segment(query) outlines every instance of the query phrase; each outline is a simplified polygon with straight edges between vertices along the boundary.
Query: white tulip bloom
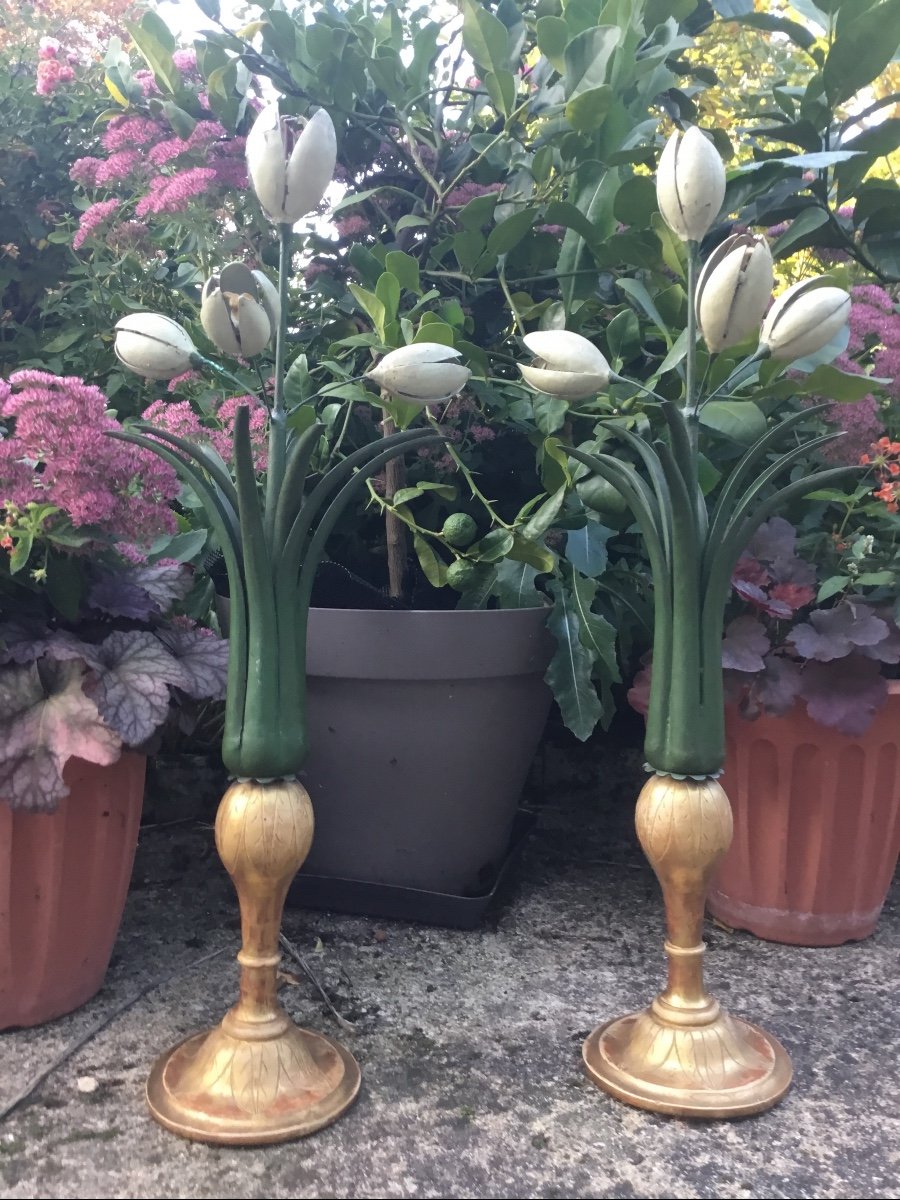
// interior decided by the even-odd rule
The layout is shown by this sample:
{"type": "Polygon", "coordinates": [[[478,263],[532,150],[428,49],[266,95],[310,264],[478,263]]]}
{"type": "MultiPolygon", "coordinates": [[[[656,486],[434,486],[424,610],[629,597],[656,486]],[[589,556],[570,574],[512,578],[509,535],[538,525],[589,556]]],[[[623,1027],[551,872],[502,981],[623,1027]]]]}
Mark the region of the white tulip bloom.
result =
{"type": "Polygon", "coordinates": [[[584,398],[602,391],[607,385],[610,377],[610,366],[603,354],[586,337],[568,330],[546,330],[530,333],[523,338],[524,344],[536,357],[531,365],[520,364],[519,369],[527,384],[537,391],[569,400],[584,398]]]}
{"type": "Polygon", "coordinates": [[[695,125],[683,134],[679,130],[670,135],[659,161],[656,180],[657,199],[660,212],[669,228],[684,241],[700,241],[715,222],[724,200],[726,183],[724,164],[715,147],[695,125]]]}
{"type": "Polygon", "coordinates": [[[274,223],[292,225],[316,208],[322,199],[334,173],[337,148],[335,129],[328,112],[321,108],[308,120],[280,116],[277,102],[273,102],[260,111],[247,137],[246,157],[250,181],[267,215],[274,223]]]}
{"type": "Polygon", "coordinates": [[[714,250],[701,271],[696,290],[696,307],[699,327],[708,348],[714,353],[738,344],[757,332],[769,304],[774,283],[774,273],[772,256],[766,240],[744,232],[727,238],[714,250]]]}
{"type": "Polygon", "coordinates": [[[760,333],[760,350],[766,350],[774,358],[788,361],[805,357],[821,349],[840,331],[847,321],[851,307],[851,297],[842,289],[831,286],[819,286],[822,275],[813,279],[794,284],[778,297],[766,316],[760,333]]]}
{"type": "Polygon", "coordinates": [[[114,348],[117,358],[128,369],[149,379],[169,380],[191,369],[200,357],[188,333],[172,319],[161,314],[144,312],[127,315],[117,322],[114,348]]]}
{"type": "Polygon", "coordinates": [[[233,357],[250,358],[260,353],[269,342],[278,326],[280,305],[277,289],[260,270],[251,270],[241,263],[231,263],[205,281],[201,296],[200,320],[204,330],[212,342],[224,353],[233,357]]]}
{"type": "Polygon", "coordinates": [[[385,392],[398,399],[424,406],[445,401],[460,392],[470,377],[471,371],[460,362],[461,356],[456,349],[442,344],[423,342],[410,344],[389,352],[365,377],[371,380],[385,392]]]}

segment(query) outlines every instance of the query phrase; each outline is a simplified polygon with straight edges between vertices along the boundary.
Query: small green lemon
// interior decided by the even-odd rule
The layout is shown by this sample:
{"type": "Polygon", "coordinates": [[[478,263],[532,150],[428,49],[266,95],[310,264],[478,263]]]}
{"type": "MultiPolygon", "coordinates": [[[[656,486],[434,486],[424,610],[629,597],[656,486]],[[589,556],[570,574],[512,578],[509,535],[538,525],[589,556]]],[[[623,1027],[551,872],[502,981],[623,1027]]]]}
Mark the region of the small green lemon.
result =
{"type": "Polygon", "coordinates": [[[478,564],[462,559],[454,561],[447,569],[447,583],[457,591],[464,592],[471,588],[479,575],[478,564]]]}
{"type": "Polygon", "coordinates": [[[469,545],[477,535],[477,525],[473,518],[465,513],[453,513],[446,518],[442,530],[442,536],[452,547],[463,548],[469,545]]]}

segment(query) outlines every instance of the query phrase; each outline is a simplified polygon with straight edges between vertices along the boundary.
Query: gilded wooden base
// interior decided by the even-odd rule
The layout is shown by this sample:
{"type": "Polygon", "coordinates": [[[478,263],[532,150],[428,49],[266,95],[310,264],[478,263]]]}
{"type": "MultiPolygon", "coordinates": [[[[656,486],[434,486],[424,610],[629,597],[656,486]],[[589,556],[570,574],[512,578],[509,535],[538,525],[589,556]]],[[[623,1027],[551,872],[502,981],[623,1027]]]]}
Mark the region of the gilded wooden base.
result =
{"type": "Polygon", "coordinates": [[[598,1086],[624,1103],[675,1116],[715,1119],[739,1118],[766,1110],[782,1098],[790,1086],[792,1075],[790,1059],[778,1041],[757,1027],[720,1011],[715,1020],[703,1027],[679,1028],[660,1019],[652,1008],[615,1020],[596,1028],[584,1042],[583,1057],[587,1074],[598,1086]]]}
{"type": "Polygon", "coordinates": [[[152,1116],[171,1131],[194,1140],[214,1143],[259,1145],[289,1140],[310,1134],[335,1121],[352,1103],[360,1088],[360,1067],[344,1047],[324,1036],[298,1028],[284,1011],[276,995],[280,924],[287,887],[308,853],[313,833],[313,814],[308,794],[295,779],[268,782],[238,781],[230,786],[220,805],[216,821],[216,843],[221,858],[236,886],[240,905],[242,932],[240,998],[215,1030],[190,1037],[158,1059],[147,1083],[147,1099],[152,1116]]]}
{"type": "Polygon", "coordinates": [[[174,1133],[192,1140],[214,1143],[260,1145],[295,1139],[311,1134],[335,1121],[355,1100],[362,1080],[357,1062],[345,1048],[330,1039],[291,1025],[279,1038],[253,1043],[231,1038],[221,1026],[211,1032],[195,1035],[173,1048],[156,1062],[147,1083],[147,1100],[153,1117],[174,1133]]]}
{"type": "Polygon", "coordinates": [[[587,1073],[597,1085],[621,1101],[654,1111],[683,1117],[738,1118],[763,1111],[779,1101],[791,1085],[792,1069],[789,1057],[779,1042],[756,1026],[725,1013],[705,990],[703,976],[704,945],[702,938],[705,896],[712,873],[731,841],[732,821],[728,798],[715,779],[676,779],[670,776],[652,776],[641,792],[636,811],[636,827],[642,846],[661,884],[666,908],[668,985],[646,1010],[601,1025],[587,1038],[582,1052],[587,1073]]]}

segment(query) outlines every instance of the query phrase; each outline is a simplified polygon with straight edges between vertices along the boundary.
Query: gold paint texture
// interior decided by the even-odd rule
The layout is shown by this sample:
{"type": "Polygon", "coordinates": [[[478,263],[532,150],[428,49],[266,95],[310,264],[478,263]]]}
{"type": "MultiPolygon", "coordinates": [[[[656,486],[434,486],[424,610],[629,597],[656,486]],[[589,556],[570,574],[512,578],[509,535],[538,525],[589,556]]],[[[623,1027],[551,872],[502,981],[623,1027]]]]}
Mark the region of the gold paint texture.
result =
{"type": "Polygon", "coordinates": [[[331,1039],[296,1027],[284,1010],[277,997],[277,969],[280,962],[279,937],[284,902],[290,882],[310,851],[314,826],[312,806],[305,790],[295,779],[271,782],[241,781],[232,784],[221,801],[216,820],[216,845],[237,890],[241,913],[242,947],[237,957],[241,966],[240,997],[215,1030],[191,1037],[158,1060],[148,1082],[148,1101],[152,1115],[170,1130],[195,1140],[233,1144],[264,1144],[304,1136],[333,1122],[354,1100],[360,1085],[359,1068],[350,1054],[331,1039]]]}

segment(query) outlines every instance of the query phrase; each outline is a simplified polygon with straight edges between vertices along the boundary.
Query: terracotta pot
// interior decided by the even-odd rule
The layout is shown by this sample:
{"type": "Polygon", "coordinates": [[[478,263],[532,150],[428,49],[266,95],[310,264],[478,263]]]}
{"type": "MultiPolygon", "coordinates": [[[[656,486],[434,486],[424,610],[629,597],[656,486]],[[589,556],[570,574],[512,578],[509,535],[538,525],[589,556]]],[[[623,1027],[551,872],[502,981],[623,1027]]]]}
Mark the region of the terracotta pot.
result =
{"type": "Polygon", "coordinates": [[[485,891],[506,855],[522,789],[545,722],[552,695],[542,679],[553,650],[543,609],[492,611],[378,611],[315,609],[310,613],[308,671],[309,759],[303,777],[313,801],[317,829],[306,867],[310,874],[463,895],[485,891]]]}
{"type": "Polygon", "coordinates": [[[0,802],[0,1028],[37,1025],[70,1012],[87,1002],[101,988],[119,927],[132,870],[140,820],[146,757],[135,753],[124,753],[117,763],[103,767],[72,758],[63,775],[71,791],[53,814],[15,812],[0,802]]]}
{"type": "Polygon", "coordinates": [[[891,681],[889,699],[862,738],[849,737],[815,723],[801,707],[787,717],[762,717],[750,723],[731,710],[726,717],[727,749],[726,772],[722,782],[733,806],[734,840],[708,896],[708,909],[717,919],[771,941],[810,946],[836,945],[872,934],[887,893],[900,850],[900,681],[891,681]]]}

